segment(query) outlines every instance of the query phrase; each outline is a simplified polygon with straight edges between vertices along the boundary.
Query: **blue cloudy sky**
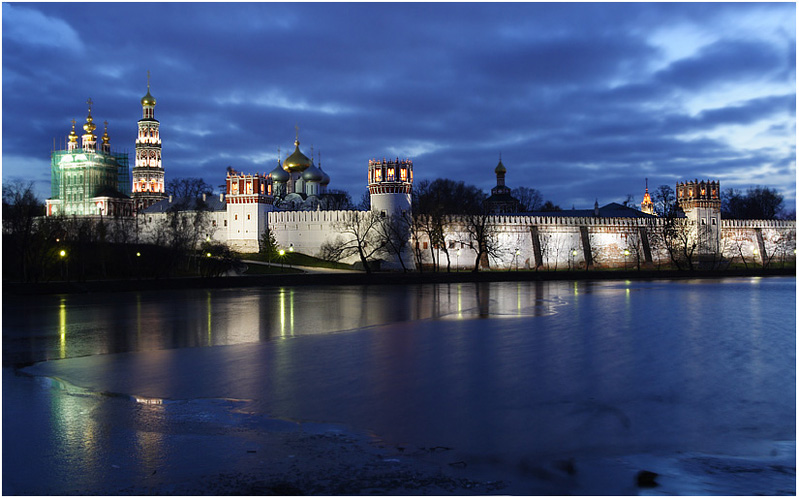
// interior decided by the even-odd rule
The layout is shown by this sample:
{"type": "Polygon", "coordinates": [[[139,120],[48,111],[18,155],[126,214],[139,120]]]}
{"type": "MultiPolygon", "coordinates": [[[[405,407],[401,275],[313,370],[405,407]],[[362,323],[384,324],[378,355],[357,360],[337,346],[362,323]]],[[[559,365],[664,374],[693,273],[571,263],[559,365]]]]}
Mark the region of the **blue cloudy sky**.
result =
{"type": "Polygon", "coordinates": [[[163,142],[163,159],[167,178],[197,176],[218,187],[228,165],[246,172],[268,172],[292,150],[297,123],[303,151],[310,156],[311,145],[332,178],[330,187],[349,191],[356,202],[365,188],[367,161],[376,157],[409,157],[414,160],[415,179],[449,177],[489,190],[496,183],[493,171],[501,152],[509,186],[530,186],[566,209],[623,200],[629,192],[640,201],[646,176],[651,187],[694,178],[720,179],[723,188],[763,185],[781,190],[793,210],[796,194],[796,9],[793,3],[546,4],[420,3],[240,3],[2,3],[2,179],[34,179],[41,198],[49,197],[49,156],[54,140],[63,141],[73,120],[85,122],[87,97],[93,99],[95,122],[108,121],[113,147],[132,152],[149,70],[163,142]]]}

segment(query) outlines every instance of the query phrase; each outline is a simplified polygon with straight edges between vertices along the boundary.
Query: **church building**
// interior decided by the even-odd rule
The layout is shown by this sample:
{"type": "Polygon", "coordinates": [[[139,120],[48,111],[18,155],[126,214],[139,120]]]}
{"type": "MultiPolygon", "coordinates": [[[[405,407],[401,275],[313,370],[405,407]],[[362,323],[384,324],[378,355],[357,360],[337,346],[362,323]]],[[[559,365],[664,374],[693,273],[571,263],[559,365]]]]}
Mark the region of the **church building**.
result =
{"type": "Polygon", "coordinates": [[[51,197],[46,200],[46,215],[111,216],[133,216],[133,208],[130,196],[130,176],[127,153],[115,152],[111,148],[107,121],[99,148],[95,133],[96,127],[92,114],[92,100],[88,99],[88,114],[83,128],[85,133],[79,138],[75,131],[75,120],[72,121],[72,129],[67,138],[66,148],[53,151],[51,155],[51,197]]]}

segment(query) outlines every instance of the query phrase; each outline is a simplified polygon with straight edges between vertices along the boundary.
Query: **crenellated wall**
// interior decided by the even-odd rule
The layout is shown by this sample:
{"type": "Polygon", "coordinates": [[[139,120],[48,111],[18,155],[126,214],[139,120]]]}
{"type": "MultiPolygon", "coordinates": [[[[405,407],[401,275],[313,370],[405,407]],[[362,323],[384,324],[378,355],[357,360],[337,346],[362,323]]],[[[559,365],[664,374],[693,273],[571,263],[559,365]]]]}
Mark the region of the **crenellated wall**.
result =
{"type": "MultiPolygon", "coordinates": [[[[481,268],[500,269],[559,269],[660,267],[671,264],[671,257],[664,244],[664,232],[667,222],[661,218],[618,218],[494,215],[488,220],[495,250],[480,262],[481,268]]],[[[212,227],[209,237],[213,240],[226,242],[239,252],[258,251],[260,237],[268,225],[280,247],[313,256],[320,256],[322,245],[343,236],[340,223],[354,216],[366,216],[368,212],[342,210],[334,211],[266,211],[267,207],[254,205],[243,211],[229,204],[227,210],[211,213],[212,227]]],[[[765,220],[722,220],[720,239],[704,256],[707,261],[760,264],[795,259],[796,235],[796,222],[765,220]]],[[[411,239],[411,247],[424,266],[436,262],[446,269],[448,254],[451,268],[472,269],[478,253],[472,248],[464,216],[451,216],[445,232],[445,248],[432,248],[425,234],[415,233],[411,239]]],[[[687,233],[698,230],[697,222],[681,218],[677,225],[687,233]]],[[[355,255],[343,261],[351,264],[359,261],[355,255]]],[[[146,234],[148,223],[142,223],[142,229],[146,234]]]]}

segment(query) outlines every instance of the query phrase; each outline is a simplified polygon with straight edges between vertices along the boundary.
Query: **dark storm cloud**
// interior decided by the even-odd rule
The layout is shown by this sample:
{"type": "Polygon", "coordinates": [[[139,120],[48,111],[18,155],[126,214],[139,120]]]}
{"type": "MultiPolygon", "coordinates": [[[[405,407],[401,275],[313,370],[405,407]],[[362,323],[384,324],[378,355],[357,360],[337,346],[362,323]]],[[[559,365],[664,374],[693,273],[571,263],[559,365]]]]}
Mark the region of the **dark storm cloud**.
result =
{"type": "MultiPolygon", "coordinates": [[[[331,188],[347,189],[357,199],[364,188],[365,164],[371,157],[408,156],[414,158],[416,178],[450,177],[488,189],[494,185],[493,169],[501,151],[511,186],[532,186],[563,206],[598,198],[621,201],[628,192],[639,193],[644,175],[654,184],[711,174],[733,178],[754,167],[781,177],[772,184],[793,199],[795,192],[784,180],[795,175],[795,121],[795,28],[786,20],[795,16],[795,6],[787,4],[300,4],[134,3],[66,4],[3,4],[3,178],[19,177],[35,167],[49,173],[48,156],[54,137],[62,142],[74,117],[81,128],[90,96],[96,122],[108,121],[113,146],[132,151],[149,69],[164,141],[164,163],[168,177],[202,176],[213,186],[221,183],[226,165],[245,171],[269,172],[276,166],[278,147],[284,157],[293,150],[296,123],[304,152],[319,157],[332,179],[331,188]],[[765,145],[739,143],[733,130],[761,125],[761,135],[782,141],[765,145]],[[695,42],[667,36],[674,29],[700,33],[695,42]],[[718,90],[735,88],[734,98],[716,99],[718,90]]],[[[38,190],[47,196],[46,182],[38,190]]]]}

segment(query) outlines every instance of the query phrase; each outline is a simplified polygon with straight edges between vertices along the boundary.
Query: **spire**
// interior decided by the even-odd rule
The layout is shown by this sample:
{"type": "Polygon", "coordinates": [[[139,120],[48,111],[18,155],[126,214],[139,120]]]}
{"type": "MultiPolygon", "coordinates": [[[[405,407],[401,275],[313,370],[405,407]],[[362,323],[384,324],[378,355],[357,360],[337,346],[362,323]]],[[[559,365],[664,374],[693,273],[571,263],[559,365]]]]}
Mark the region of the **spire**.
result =
{"type": "Polygon", "coordinates": [[[102,147],[104,152],[110,152],[110,139],[108,133],[108,122],[104,120],[104,133],[102,137],[102,143],[103,141],[102,147]]]}
{"type": "Polygon", "coordinates": [[[96,127],[93,122],[93,118],[91,114],[91,109],[93,102],[90,97],[87,101],[88,107],[88,112],[87,121],[83,127],[87,134],[92,134],[96,127]]]}

